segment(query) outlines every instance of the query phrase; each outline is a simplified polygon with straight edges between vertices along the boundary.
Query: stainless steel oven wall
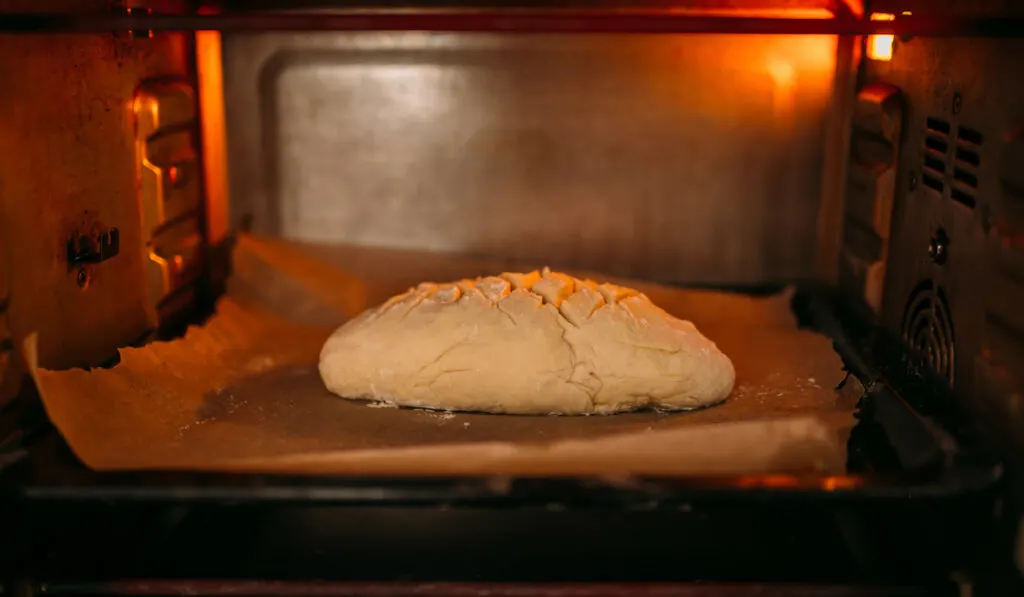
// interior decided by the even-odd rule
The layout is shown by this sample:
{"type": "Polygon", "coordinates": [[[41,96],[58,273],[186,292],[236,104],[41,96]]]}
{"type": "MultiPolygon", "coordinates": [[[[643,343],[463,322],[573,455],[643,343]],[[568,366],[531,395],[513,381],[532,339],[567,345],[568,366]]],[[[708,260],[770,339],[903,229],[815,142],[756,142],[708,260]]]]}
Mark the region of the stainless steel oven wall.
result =
{"type": "MultiPolygon", "coordinates": [[[[1024,453],[1024,399],[1024,252],[1024,80],[1019,76],[1024,39],[915,38],[894,40],[891,61],[865,59],[860,90],[881,90],[891,98],[888,109],[866,101],[854,126],[853,162],[848,188],[841,283],[858,295],[863,291],[864,263],[876,258],[883,239],[888,246],[888,262],[875,311],[878,321],[921,351],[938,373],[947,378],[965,405],[990,423],[990,429],[1024,453]],[[885,183],[892,195],[885,215],[875,192],[885,183]],[[877,125],[887,119],[902,132],[888,140],[877,125]],[[884,228],[871,225],[870,219],[887,223],[884,228]]],[[[992,16],[1024,13],[1024,2],[949,2],[946,12],[992,16]]],[[[898,14],[906,9],[922,16],[941,12],[933,2],[873,2],[873,11],[898,14]]]]}
{"type": "Polygon", "coordinates": [[[224,35],[225,86],[233,223],[257,232],[303,241],[380,246],[494,256],[657,279],[701,283],[752,284],[812,276],[822,162],[821,145],[832,85],[836,46],[834,37],[693,35],[689,36],[586,35],[269,34],[224,35]]]}
{"type": "MultiPolygon", "coordinates": [[[[0,316],[6,316],[12,339],[4,348],[18,347],[29,336],[36,333],[38,364],[50,368],[97,365],[117,356],[117,349],[138,341],[156,322],[156,303],[164,298],[164,289],[154,282],[149,255],[161,248],[161,236],[166,230],[162,216],[174,212],[180,225],[197,211],[199,196],[194,174],[163,195],[156,192],[148,182],[140,180],[140,163],[164,165],[164,154],[173,149],[180,168],[195,162],[185,133],[163,135],[158,143],[136,137],[157,119],[144,117],[161,109],[161,124],[173,119],[184,128],[195,117],[190,80],[194,79],[190,34],[117,31],[105,34],[0,35],[0,156],[0,236],[7,258],[5,287],[9,288],[0,307],[0,316]],[[161,215],[147,220],[147,212],[161,215]]],[[[103,11],[113,8],[107,0],[3,0],[0,5],[4,11],[103,11]]],[[[145,180],[161,185],[157,176],[145,180]]]]}

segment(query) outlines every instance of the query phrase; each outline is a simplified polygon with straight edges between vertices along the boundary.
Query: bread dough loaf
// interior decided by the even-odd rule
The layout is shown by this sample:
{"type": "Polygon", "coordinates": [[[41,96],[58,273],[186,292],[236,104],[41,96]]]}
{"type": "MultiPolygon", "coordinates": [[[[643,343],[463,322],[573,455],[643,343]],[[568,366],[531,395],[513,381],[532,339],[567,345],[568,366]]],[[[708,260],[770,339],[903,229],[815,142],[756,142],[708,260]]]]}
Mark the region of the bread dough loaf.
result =
{"type": "Polygon", "coordinates": [[[343,397],[381,401],[403,406],[456,411],[519,414],[608,414],[647,408],[684,411],[724,401],[733,388],[735,375],[731,360],[689,322],[670,316],[637,290],[575,278],[546,269],[442,284],[424,283],[341,326],[323,345],[318,370],[327,389],[343,397]]]}

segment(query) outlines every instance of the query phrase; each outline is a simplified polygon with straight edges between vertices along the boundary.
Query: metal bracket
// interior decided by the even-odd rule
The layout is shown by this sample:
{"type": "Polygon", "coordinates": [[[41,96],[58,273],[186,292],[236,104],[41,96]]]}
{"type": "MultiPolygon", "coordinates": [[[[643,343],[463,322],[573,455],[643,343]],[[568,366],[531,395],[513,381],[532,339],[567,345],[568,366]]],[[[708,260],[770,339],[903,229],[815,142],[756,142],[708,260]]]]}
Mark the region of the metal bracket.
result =
{"type": "Polygon", "coordinates": [[[119,251],[119,232],[117,228],[111,228],[92,235],[75,232],[67,243],[67,257],[69,269],[84,264],[98,264],[117,255],[119,251]]]}
{"type": "Polygon", "coordinates": [[[196,142],[198,131],[196,96],[192,86],[182,80],[158,80],[145,82],[136,92],[135,101],[137,169],[140,182],[141,226],[151,324],[157,328],[169,313],[161,313],[176,308],[168,305],[188,303],[188,294],[202,264],[203,235],[200,226],[201,201],[198,151],[196,142]]]}

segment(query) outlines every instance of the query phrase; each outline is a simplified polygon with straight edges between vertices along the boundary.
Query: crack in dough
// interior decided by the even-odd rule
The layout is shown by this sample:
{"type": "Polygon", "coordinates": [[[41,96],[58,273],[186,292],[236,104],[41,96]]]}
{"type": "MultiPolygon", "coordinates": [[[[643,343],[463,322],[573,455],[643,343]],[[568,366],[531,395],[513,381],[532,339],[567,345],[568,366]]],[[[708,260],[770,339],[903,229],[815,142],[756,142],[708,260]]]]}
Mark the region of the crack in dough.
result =
{"type": "Polygon", "coordinates": [[[333,333],[321,350],[319,371],[328,390],[343,397],[380,400],[400,405],[444,410],[520,414],[608,414],[647,408],[672,411],[708,406],[723,401],[732,390],[736,378],[732,362],[690,322],[670,316],[637,290],[545,270],[461,280],[446,284],[423,283],[348,322],[333,333]]]}

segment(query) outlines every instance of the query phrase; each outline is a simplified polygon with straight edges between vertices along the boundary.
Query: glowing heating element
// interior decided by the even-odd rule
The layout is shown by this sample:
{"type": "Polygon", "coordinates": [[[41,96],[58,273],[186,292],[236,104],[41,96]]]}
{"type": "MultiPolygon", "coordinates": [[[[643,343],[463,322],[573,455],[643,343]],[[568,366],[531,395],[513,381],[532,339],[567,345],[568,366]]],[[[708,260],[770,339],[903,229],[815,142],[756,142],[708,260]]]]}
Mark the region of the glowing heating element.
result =
{"type": "MultiPolygon", "coordinates": [[[[888,34],[881,34],[868,36],[866,51],[867,57],[873,60],[880,61],[889,61],[893,58],[894,42],[894,35],[888,34]]],[[[874,13],[869,17],[873,21],[893,21],[896,15],[883,13],[874,13]]]]}
{"type": "Polygon", "coordinates": [[[203,152],[206,200],[206,214],[207,236],[209,244],[217,244],[229,234],[228,209],[229,196],[223,73],[222,68],[222,43],[220,31],[197,31],[195,36],[197,59],[197,72],[199,101],[201,109],[201,134],[203,152]]]}

